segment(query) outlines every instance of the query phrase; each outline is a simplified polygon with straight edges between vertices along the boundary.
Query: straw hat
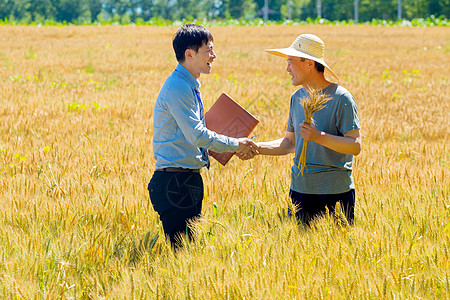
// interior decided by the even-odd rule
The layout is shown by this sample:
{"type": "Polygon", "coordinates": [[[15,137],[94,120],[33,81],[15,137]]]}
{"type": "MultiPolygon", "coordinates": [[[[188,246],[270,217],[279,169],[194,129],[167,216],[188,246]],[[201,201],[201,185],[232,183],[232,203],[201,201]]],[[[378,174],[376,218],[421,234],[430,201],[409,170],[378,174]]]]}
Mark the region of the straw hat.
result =
{"type": "Polygon", "coordinates": [[[271,54],[279,56],[286,58],[290,56],[300,57],[313,60],[323,65],[334,78],[339,81],[338,77],[324,61],[324,53],[325,49],[324,42],[318,37],[314,35],[310,34],[301,34],[292,44],[289,48],[273,49],[266,49],[265,51],[271,54]]]}

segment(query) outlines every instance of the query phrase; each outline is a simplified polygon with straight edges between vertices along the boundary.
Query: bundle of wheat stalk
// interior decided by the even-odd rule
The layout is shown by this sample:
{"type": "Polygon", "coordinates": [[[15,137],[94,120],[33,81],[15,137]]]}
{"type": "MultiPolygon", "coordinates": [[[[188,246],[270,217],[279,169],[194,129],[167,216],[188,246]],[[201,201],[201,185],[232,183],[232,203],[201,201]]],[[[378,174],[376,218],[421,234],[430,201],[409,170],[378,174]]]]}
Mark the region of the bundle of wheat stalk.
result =
{"type": "MultiPolygon", "coordinates": [[[[326,107],[325,103],[327,103],[331,98],[321,92],[317,92],[317,91],[313,89],[309,89],[310,91],[310,96],[302,99],[301,102],[304,109],[305,119],[305,123],[314,125],[314,119],[313,119],[315,112],[316,112],[326,107]]],[[[304,168],[306,164],[306,157],[307,141],[304,140],[302,150],[299,161],[298,167],[303,175],[304,168]]]]}

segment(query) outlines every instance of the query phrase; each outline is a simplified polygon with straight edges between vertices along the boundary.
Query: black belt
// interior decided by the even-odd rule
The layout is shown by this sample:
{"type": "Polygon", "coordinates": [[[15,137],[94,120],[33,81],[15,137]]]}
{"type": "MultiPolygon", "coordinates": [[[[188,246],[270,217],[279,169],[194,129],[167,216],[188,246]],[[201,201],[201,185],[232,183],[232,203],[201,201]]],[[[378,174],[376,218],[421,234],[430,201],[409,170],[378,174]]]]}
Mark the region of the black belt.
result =
{"type": "Polygon", "coordinates": [[[168,168],[156,169],[156,171],[169,172],[173,172],[190,173],[200,173],[200,169],[190,169],[178,167],[166,167],[168,168]]]}

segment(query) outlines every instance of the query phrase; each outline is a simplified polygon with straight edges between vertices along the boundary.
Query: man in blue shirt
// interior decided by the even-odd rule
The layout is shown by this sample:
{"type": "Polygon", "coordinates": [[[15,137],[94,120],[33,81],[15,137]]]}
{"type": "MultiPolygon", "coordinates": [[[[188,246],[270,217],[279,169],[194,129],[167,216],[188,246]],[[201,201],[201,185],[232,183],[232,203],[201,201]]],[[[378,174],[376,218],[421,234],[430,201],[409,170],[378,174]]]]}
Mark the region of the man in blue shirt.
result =
{"type": "MultiPolygon", "coordinates": [[[[294,163],[291,169],[291,181],[290,196],[294,205],[298,208],[296,215],[297,219],[307,225],[315,218],[325,213],[327,209],[332,214],[338,201],[349,223],[353,225],[354,219],[355,193],[352,172],[353,156],[359,154],[361,147],[360,127],[356,104],[351,94],[343,87],[326,79],[324,74],[325,70],[338,82],[338,78],[324,60],[324,42],[316,36],[311,34],[301,34],[289,48],[266,50],[267,52],[287,59],[287,71],[291,77],[292,84],[296,86],[303,85],[291,97],[288,123],[285,137],[274,141],[257,143],[257,148],[260,154],[267,155],[284,155],[295,152],[294,163]],[[304,122],[305,116],[301,100],[310,96],[313,90],[323,94],[330,98],[325,107],[314,114],[314,125],[304,122]],[[308,142],[306,156],[306,165],[303,176],[298,167],[304,141],[308,142]]],[[[242,158],[252,158],[243,153],[242,158]]]]}
{"type": "Polygon", "coordinates": [[[184,233],[191,234],[188,225],[189,221],[198,217],[201,213],[203,194],[203,182],[200,173],[200,169],[205,166],[209,167],[209,158],[207,149],[220,153],[225,152],[243,153],[249,156],[253,156],[257,153],[256,146],[251,140],[233,138],[221,135],[205,128],[204,110],[200,92],[199,74],[209,74],[216,55],[213,49],[213,37],[209,31],[202,26],[187,24],[179,28],[173,39],[173,46],[178,64],[173,73],[167,78],[158,95],[154,108],[153,141],[153,150],[156,161],[154,174],[148,186],[151,201],[155,210],[159,215],[166,235],[176,247],[180,234],[184,233]]]}

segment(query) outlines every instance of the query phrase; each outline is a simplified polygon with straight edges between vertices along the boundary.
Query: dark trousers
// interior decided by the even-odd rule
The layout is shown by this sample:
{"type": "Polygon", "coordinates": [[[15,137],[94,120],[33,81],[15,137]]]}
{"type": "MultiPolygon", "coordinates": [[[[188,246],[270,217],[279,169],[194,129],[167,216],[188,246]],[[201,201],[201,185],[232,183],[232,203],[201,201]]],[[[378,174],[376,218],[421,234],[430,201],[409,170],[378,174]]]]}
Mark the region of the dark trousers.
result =
{"type": "Polygon", "coordinates": [[[347,192],[339,194],[326,194],[322,195],[318,194],[305,194],[290,190],[289,196],[292,200],[292,202],[297,208],[296,217],[298,221],[303,223],[306,225],[310,225],[311,221],[320,216],[325,214],[328,208],[330,215],[334,214],[337,202],[338,203],[339,201],[341,209],[350,225],[354,224],[355,191],[354,189],[353,189],[347,192]]]}
{"type": "Polygon", "coordinates": [[[187,173],[155,171],[148,186],[149,194],[153,207],[158,214],[162,223],[165,234],[174,245],[178,244],[180,234],[186,234],[191,238],[191,232],[188,226],[189,221],[194,219],[200,216],[201,212],[204,190],[202,178],[199,173],[187,173]]]}

